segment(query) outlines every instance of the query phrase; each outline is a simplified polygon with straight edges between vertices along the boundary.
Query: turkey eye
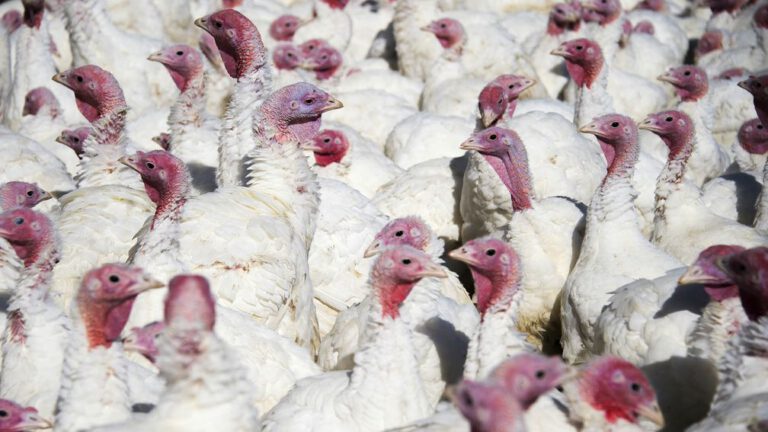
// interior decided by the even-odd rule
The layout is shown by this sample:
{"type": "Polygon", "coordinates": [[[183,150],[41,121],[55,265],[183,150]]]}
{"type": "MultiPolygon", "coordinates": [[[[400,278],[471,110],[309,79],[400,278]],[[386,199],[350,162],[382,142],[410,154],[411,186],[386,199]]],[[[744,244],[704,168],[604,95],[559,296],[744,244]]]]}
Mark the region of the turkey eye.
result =
{"type": "Polygon", "coordinates": [[[736,273],[742,273],[746,271],[746,267],[743,263],[736,261],[737,262],[732,262],[730,266],[732,270],[736,273]]]}
{"type": "Polygon", "coordinates": [[[159,333],[158,333],[154,335],[154,338],[157,339],[159,338],[161,334],[159,333]]]}
{"type": "Polygon", "coordinates": [[[404,231],[400,230],[401,231],[397,231],[395,234],[396,237],[402,237],[404,235],[404,231]]]}
{"type": "Polygon", "coordinates": [[[176,54],[177,56],[181,56],[183,55],[183,51],[177,51],[176,54]]]}
{"type": "Polygon", "coordinates": [[[308,47],[308,51],[309,49],[310,51],[315,49],[315,46],[313,45],[309,45],[308,47]]]}
{"type": "Polygon", "coordinates": [[[328,142],[329,144],[331,140],[330,139],[330,138],[326,138],[322,141],[327,144],[328,142]]]}
{"type": "Polygon", "coordinates": [[[673,120],[674,119],[670,116],[668,117],[666,117],[665,121],[668,122],[672,122],[673,120]]]}
{"type": "Polygon", "coordinates": [[[441,23],[443,24],[440,24],[440,28],[444,28],[442,29],[446,28],[446,24],[445,23],[441,23]]]}
{"type": "Polygon", "coordinates": [[[583,46],[581,45],[577,45],[576,48],[578,50],[582,50],[583,48],[583,46]]]}
{"type": "Polygon", "coordinates": [[[499,99],[497,103],[498,105],[502,105],[503,101],[503,99],[499,99]]]}
{"type": "Polygon", "coordinates": [[[76,80],[81,83],[83,82],[83,77],[78,75],[76,75],[76,80]]]}
{"type": "Polygon", "coordinates": [[[495,249],[490,249],[486,251],[486,255],[489,256],[494,256],[496,252],[495,249]]]}
{"type": "Polygon", "coordinates": [[[78,141],[79,143],[79,138],[77,137],[73,137],[73,141],[77,143],[78,141]]]}
{"type": "Polygon", "coordinates": [[[691,72],[689,71],[685,71],[684,74],[686,76],[690,76],[691,74],[691,72]]]}
{"type": "Polygon", "coordinates": [[[557,9],[556,7],[555,12],[559,13],[563,13],[562,9],[558,8],[557,9]]]}
{"type": "Polygon", "coordinates": [[[632,383],[630,387],[632,391],[636,393],[641,391],[641,386],[637,383],[632,383]]]}
{"type": "Polygon", "coordinates": [[[472,396],[468,393],[463,393],[462,395],[462,399],[465,404],[470,407],[473,406],[474,402],[472,396]]]}
{"type": "Polygon", "coordinates": [[[325,55],[321,57],[321,60],[327,60],[328,57],[325,55]]]}
{"type": "Polygon", "coordinates": [[[34,192],[30,190],[30,191],[27,192],[27,196],[32,197],[34,194],[34,192]]]}
{"type": "Polygon", "coordinates": [[[8,415],[7,411],[5,410],[0,410],[0,417],[7,417],[8,415]]]}
{"type": "Polygon", "coordinates": [[[515,86],[515,84],[511,84],[507,87],[510,89],[513,89],[515,86]]]}
{"type": "Polygon", "coordinates": [[[761,87],[761,83],[757,82],[755,82],[754,85],[754,87],[759,88],[761,87]]]}
{"type": "Polygon", "coordinates": [[[155,167],[155,165],[151,162],[147,162],[146,165],[147,168],[150,169],[154,169],[155,167]]]}
{"type": "Polygon", "coordinates": [[[288,22],[289,23],[285,23],[285,27],[291,27],[292,25],[292,23],[288,22]]]}
{"type": "Polygon", "coordinates": [[[611,125],[611,127],[616,128],[620,125],[619,124],[618,122],[613,122],[611,125]]]}
{"type": "Polygon", "coordinates": [[[314,101],[313,99],[309,98],[304,101],[304,103],[307,105],[311,105],[314,101]]]}
{"type": "Polygon", "coordinates": [[[757,127],[757,129],[762,130],[763,128],[763,126],[761,125],[757,125],[756,129],[757,127]]]}
{"type": "Polygon", "coordinates": [[[15,219],[14,222],[15,225],[22,225],[24,222],[24,218],[20,217],[19,217],[15,219]]]}
{"type": "Polygon", "coordinates": [[[287,53],[287,57],[289,57],[289,58],[294,56],[293,53],[289,53],[291,52],[287,53]]]}
{"type": "Polygon", "coordinates": [[[214,24],[216,27],[217,28],[222,28],[222,23],[218,21],[214,22],[214,24]]]}
{"type": "Polygon", "coordinates": [[[404,259],[400,262],[403,262],[401,263],[405,265],[409,265],[411,264],[411,260],[409,259],[404,259]]]}
{"type": "Polygon", "coordinates": [[[542,370],[538,370],[535,375],[537,379],[542,379],[546,376],[546,372],[542,370]]]}
{"type": "Polygon", "coordinates": [[[112,283],[116,283],[120,281],[120,278],[116,275],[110,275],[109,277],[109,281],[112,283]]]}
{"type": "Polygon", "coordinates": [[[497,135],[495,134],[493,134],[489,136],[489,138],[492,142],[493,141],[497,139],[497,135]]]}

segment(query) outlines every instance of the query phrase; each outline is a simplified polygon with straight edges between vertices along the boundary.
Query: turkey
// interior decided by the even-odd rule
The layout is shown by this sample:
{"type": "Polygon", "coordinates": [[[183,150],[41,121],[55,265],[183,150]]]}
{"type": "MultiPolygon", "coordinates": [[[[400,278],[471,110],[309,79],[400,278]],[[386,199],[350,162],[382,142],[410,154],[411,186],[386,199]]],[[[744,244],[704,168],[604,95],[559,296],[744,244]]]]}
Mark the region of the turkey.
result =
{"type": "Polygon", "coordinates": [[[474,130],[476,122],[474,118],[464,118],[435,114],[428,112],[418,112],[406,118],[394,126],[388,136],[384,148],[384,153],[399,166],[406,169],[423,162],[443,157],[460,157],[464,153],[453,144],[459,143],[474,130]]]}
{"type": "Polygon", "coordinates": [[[331,372],[299,381],[294,388],[278,405],[265,415],[262,430],[267,431],[308,429],[333,431],[353,429],[380,430],[401,426],[426,416],[431,412],[431,405],[427,398],[420,375],[412,341],[412,331],[400,315],[399,305],[408,297],[414,285],[423,277],[444,277],[443,270],[426,255],[406,246],[383,250],[372,269],[370,282],[376,299],[372,303],[371,319],[364,331],[369,334],[369,342],[356,353],[354,368],[350,371],[331,372]]]}
{"type": "Polygon", "coordinates": [[[653,245],[642,235],[634,207],[635,192],[631,180],[639,152],[637,125],[629,118],[615,113],[598,118],[582,128],[582,132],[595,135],[600,143],[609,162],[608,173],[592,199],[586,218],[586,229],[579,256],[563,287],[561,304],[563,356],[569,362],[583,361],[593,353],[594,327],[601,312],[615,289],[640,278],[657,278],[672,269],[682,267],[682,263],[653,245]],[[620,230],[623,234],[620,239],[614,235],[615,230],[620,230]],[[632,249],[631,257],[623,252],[632,249]]]}
{"type": "Polygon", "coordinates": [[[732,150],[734,157],[734,161],[737,165],[740,172],[748,173],[760,181],[762,173],[761,171],[768,157],[768,130],[759,119],[756,118],[744,123],[739,130],[737,137],[738,143],[733,145],[732,150]]]}
{"type": "Polygon", "coordinates": [[[41,416],[34,407],[24,407],[12,401],[5,399],[0,399],[0,409],[7,414],[0,421],[0,430],[15,431],[32,431],[42,429],[49,429],[53,427],[52,422],[41,416]]]}
{"type": "Polygon", "coordinates": [[[64,354],[66,358],[61,377],[61,389],[57,406],[56,425],[57,430],[74,432],[124,420],[131,416],[131,403],[128,385],[129,366],[119,341],[121,332],[128,318],[133,302],[140,293],[163,285],[138,268],[120,264],[106,264],[85,274],[72,311],[73,328],[64,354]]]}
{"type": "Polygon", "coordinates": [[[74,129],[63,129],[55,141],[69,148],[76,155],[78,159],[81,159],[85,152],[84,149],[84,144],[86,139],[90,134],[92,130],[88,125],[74,129]]]}
{"type": "Polygon", "coordinates": [[[739,82],[739,86],[752,94],[755,111],[757,112],[757,116],[764,125],[768,124],[768,96],[765,92],[765,88],[768,83],[768,75],[763,75],[759,76],[751,76],[749,79],[739,82]]]}

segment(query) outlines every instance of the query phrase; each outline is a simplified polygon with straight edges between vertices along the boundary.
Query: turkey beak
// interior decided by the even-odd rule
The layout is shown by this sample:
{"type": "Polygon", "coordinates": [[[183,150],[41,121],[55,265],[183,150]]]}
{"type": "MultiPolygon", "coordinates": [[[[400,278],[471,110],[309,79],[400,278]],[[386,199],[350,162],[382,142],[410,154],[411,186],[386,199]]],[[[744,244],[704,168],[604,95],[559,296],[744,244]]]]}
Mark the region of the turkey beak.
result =
{"type": "Polygon", "coordinates": [[[537,84],[537,80],[530,78],[526,78],[524,82],[522,84],[522,91],[525,91],[530,88],[537,84]]]}
{"type": "Polygon", "coordinates": [[[72,88],[71,87],[67,81],[67,77],[65,73],[57,73],[59,74],[55,74],[52,78],[52,80],[68,88],[72,88]]]}
{"type": "Polygon", "coordinates": [[[323,149],[319,146],[315,145],[314,141],[308,141],[301,144],[300,145],[300,149],[308,151],[317,152],[321,151],[323,149]]]}
{"type": "Polygon", "coordinates": [[[124,156],[120,158],[119,157],[118,161],[128,167],[134,170],[135,171],[139,172],[137,163],[133,157],[134,156],[124,156]]]}
{"type": "Polygon", "coordinates": [[[638,124],[638,128],[642,130],[647,130],[652,132],[656,132],[659,130],[653,122],[652,118],[647,118],[642,121],[642,122],[638,124]]]}
{"type": "Polygon", "coordinates": [[[53,198],[53,196],[50,192],[44,191],[43,190],[38,201],[39,202],[45,201],[53,198]]]}
{"type": "Polygon", "coordinates": [[[421,29],[419,30],[427,32],[434,33],[432,28],[431,24],[426,25],[419,28],[421,29]]]}
{"type": "Polygon", "coordinates": [[[344,106],[342,102],[336,99],[331,97],[328,101],[326,105],[326,106],[321,109],[321,113],[342,108],[344,106]]]}
{"type": "Polygon", "coordinates": [[[642,417],[654,423],[659,429],[663,428],[665,423],[663,415],[656,401],[652,405],[648,406],[642,406],[637,409],[637,412],[641,418],[642,417]]]}
{"type": "Polygon", "coordinates": [[[563,57],[567,57],[569,54],[567,50],[564,46],[563,47],[562,45],[557,48],[551,51],[549,54],[563,57]]]}
{"type": "Polygon", "coordinates": [[[138,295],[139,294],[146,291],[163,287],[165,284],[147,274],[144,274],[141,280],[134,285],[131,290],[134,293],[138,295]]]}
{"type": "Polygon", "coordinates": [[[365,251],[363,257],[365,258],[369,258],[374,256],[378,254],[381,250],[381,242],[378,240],[374,240],[365,251]]]}
{"type": "Polygon", "coordinates": [[[666,82],[674,85],[677,84],[677,80],[668,72],[665,73],[657,77],[657,80],[664,82],[666,82]]]}
{"type": "Polygon", "coordinates": [[[305,70],[311,70],[315,69],[318,65],[318,64],[315,60],[311,59],[304,59],[299,62],[298,67],[305,70]]]}
{"type": "Polygon", "coordinates": [[[743,89],[749,91],[749,80],[742,80],[744,81],[740,81],[737,85],[743,89]]]}
{"type": "MultiPolygon", "coordinates": [[[[482,110],[481,119],[482,122],[485,128],[489,127],[497,120],[499,116],[490,109],[485,109],[487,110],[482,110]]],[[[468,140],[460,145],[460,148],[464,149],[464,145],[470,140],[468,140]]]]}
{"type": "Polygon", "coordinates": [[[428,262],[420,273],[421,277],[447,278],[447,275],[443,269],[440,265],[432,262],[428,262]]]}
{"type": "Polygon", "coordinates": [[[58,135],[60,136],[56,137],[55,141],[61,144],[67,145],[66,139],[64,135],[58,135]]]}
{"type": "Polygon", "coordinates": [[[140,352],[140,348],[135,334],[131,333],[122,340],[123,350],[129,352],[140,352]]]}
{"type": "Polygon", "coordinates": [[[716,278],[706,274],[703,268],[699,265],[693,263],[687,270],[678,280],[678,285],[695,284],[703,284],[713,282],[721,282],[716,278]]]}
{"type": "Polygon", "coordinates": [[[449,252],[448,256],[454,260],[463,262],[469,265],[474,265],[478,262],[471,256],[470,251],[466,250],[466,248],[462,247],[449,252]]]}
{"type": "Polygon", "coordinates": [[[206,31],[208,31],[206,24],[207,22],[208,17],[207,16],[196,19],[193,24],[206,31]]]}
{"type": "Polygon", "coordinates": [[[579,132],[587,134],[597,135],[599,136],[601,132],[597,124],[593,123],[591,123],[586,125],[579,128],[579,132]]]}
{"type": "Polygon", "coordinates": [[[164,58],[162,51],[158,51],[149,55],[146,60],[162,63],[164,58]]]}
{"type": "Polygon", "coordinates": [[[31,430],[50,429],[54,426],[52,422],[42,417],[36,412],[25,412],[22,416],[21,422],[16,424],[16,430],[20,430],[24,431],[31,430]]]}
{"type": "Polygon", "coordinates": [[[476,142],[474,137],[471,137],[459,145],[460,149],[467,151],[472,150],[480,151],[481,150],[480,145],[476,142]]]}

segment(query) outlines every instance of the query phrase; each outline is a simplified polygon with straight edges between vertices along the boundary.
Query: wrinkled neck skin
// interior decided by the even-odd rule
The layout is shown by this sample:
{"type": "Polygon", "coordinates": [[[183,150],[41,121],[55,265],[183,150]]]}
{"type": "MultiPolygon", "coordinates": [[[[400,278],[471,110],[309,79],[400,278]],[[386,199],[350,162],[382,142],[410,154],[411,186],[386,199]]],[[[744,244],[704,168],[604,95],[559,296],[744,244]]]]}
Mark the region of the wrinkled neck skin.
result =
{"type": "Polygon", "coordinates": [[[172,139],[168,150],[173,153],[176,145],[183,141],[182,137],[193,133],[198,129],[202,127],[205,120],[206,110],[205,77],[203,73],[200,74],[188,82],[184,91],[182,91],[174,104],[171,108],[168,120],[168,125],[171,133],[172,139]]]}
{"type": "Polygon", "coordinates": [[[466,37],[464,34],[461,39],[450,46],[446,47],[442,56],[446,61],[456,62],[460,61],[463,53],[464,48],[466,44],[466,37]]]}
{"type": "Polygon", "coordinates": [[[737,395],[739,398],[764,392],[765,372],[768,368],[768,318],[763,317],[756,321],[745,321],[735,337],[730,338],[726,349],[718,368],[720,379],[714,400],[713,405],[731,400],[731,397],[737,395]]]}
{"type": "Polygon", "coordinates": [[[673,140],[678,141],[684,141],[684,144],[674,151],[670,151],[667,162],[658,179],[655,193],[656,197],[654,216],[654,238],[658,232],[657,228],[664,225],[667,201],[674,192],[679,190],[683,182],[687,163],[693,150],[695,136],[695,132],[691,131],[689,134],[672,137],[660,137],[669,148],[669,142],[673,140]]]}
{"type": "MultiPolygon", "coordinates": [[[[509,184],[505,183],[510,193],[511,198],[514,210],[519,211],[527,210],[532,208],[532,203],[535,199],[533,187],[533,183],[528,164],[527,151],[522,143],[513,143],[504,154],[501,154],[499,158],[505,168],[509,184]]],[[[497,167],[492,164],[496,172],[499,173],[497,167]]],[[[503,182],[504,177],[500,176],[503,182]]]]}
{"type": "Polygon", "coordinates": [[[693,331],[687,338],[688,356],[706,359],[716,365],[720,364],[721,360],[725,354],[729,343],[738,333],[742,324],[748,320],[741,305],[738,295],[717,301],[713,300],[704,308],[702,315],[693,331]]]}
{"type": "Polygon", "coordinates": [[[243,163],[243,158],[253,147],[253,119],[263,101],[270,93],[272,89],[272,73],[269,65],[264,65],[237,79],[233,92],[220,128],[219,137],[219,168],[217,172],[217,184],[219,188],[226,186],[241,186],[246,184],[246,177],[247,171],[243,163]]]}
{"type": "Polygon", "coordinates": [[[767,159],[763,169],[763,188],[757,204],[757,212],[755,217],[754,226],[756,229],[763,233],[768,233],[768,192],[765,185],[768,185],[768,161],[767,159]]]}
{"type": "Polygon", "coordinates": [[[591,121],[595,118],[614,112],[613,104],[613,100],[607,90],[608,80],[608,68],[601,63],[599,69],[597,67],[586,69],[566,62],[569,73],[577,85],[575,106],[574,113],[574,123],[579,126],[591,121]]]}
{"type": "Polygon", "coordinates": [[[143,190],[139,177],[131,170],[118,161],[125,153],[127,142],[125,131],[127,108],[122,107],[103,115],[91,124],[92,131],[83,143],[83,152],[80,162],[80,171],[77,176],[78,187],[102,186],[107,185],[124,185],[143,190]]]}
{"type": "Polygon", "coordinates": [[[638,143],[630,144],[619,144],[615,147],[598,138],[601,148],[610,149],[605,158],[610,159],[606,176],[593,197],[588,210],[587,236],[591,230],[589,228],[600,221],[613,220],[624,220],[639,227],[634,209],[634,201],[637,195],[631,181],[639,154],[639,147],[638,143]]]}

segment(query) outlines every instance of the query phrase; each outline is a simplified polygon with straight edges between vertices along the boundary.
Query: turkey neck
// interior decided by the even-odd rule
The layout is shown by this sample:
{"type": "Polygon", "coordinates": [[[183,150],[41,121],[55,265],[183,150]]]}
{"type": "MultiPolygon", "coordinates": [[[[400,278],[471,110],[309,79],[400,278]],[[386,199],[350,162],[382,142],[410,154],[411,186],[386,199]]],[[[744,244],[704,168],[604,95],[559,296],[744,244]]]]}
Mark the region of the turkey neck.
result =
{"type": "Polygon", "coordinates": [[[574,125],[580,126],[600,116],[614,112],[613,104],[613,100],[607,89],[609,72],[608,67],[603,57],[595,64],[584,67],[566,61],[566,68],[577,86],[574,114],[574,125]]]}
{"type": "Polygon", "coordinates": [[[102,186],[107,185],[125,185],[137,189],[144,189],[134,172],[119,162],[119,158],[125,156],[127,141],[125,130],[127,109],[124,105],[110,111],[100,117],[91,124],[92,131],[83,143],[83,152],[80,163],[80,171],[77,176],[78,187],[102,186]]]}
{"type": "MultiPolygon", "coordinates": [[[[639,156],[639,146],[637,140],[637,132],[636,129],[628,139],[617,142],[609,142],[602,138],[597,138],[602,149],[612,149],[613,155],[612,160],[610,160],[606,176],[593,197],[588,210],[586,236],[595,229],[594,225],[606,220],[623,220],[638,227],[634,206],[634,201],[636,193],[631,183],[631,179],[639,156]]],[[[610,151],[605,156],[610,159],[610,151]]]]}
{"type": "Polygon", "coordinates": [[[768,191],[766,188],[766,184],[768,184],[768,158],[763,168],[763,187],[757,205],[757,212],[755,217],[754,226],[756,229],[763,233],[768,233],[768,191]]]}
{"type": "Polygon", "coordinates": [[[255,64],[241,77],[237,78],[232,95],[222,122],[219,134],[219,168],[217,172],[217,187],[246,185],[247,170],[243,163],[243,159],[252,147],[253,118],[262,102],[270,94],[272,87],[272,74],[271,67],[266,63],[255,64]]]}
{"type": "Polygon", "coordinates": [[[735,337],[731,337],[722,360],[718,365],[718,372],[720,379],[715,397],[712,405],[731,400],[731,396],[737,391],[740,397],[762,392],[759,387],[765,383],[765,372],[768,368],[768,359],[765,354],[768,350],[768,318],[762,317],[756,321],[745,321],[735,337]]]}
{"type": "Polygon", "coordinates": [[[713,365],[718,365],[726,351],[729,341],[737,335],[741,326],[747,319],[742,307],[738,295],[734,297],[723,299],[719,301],[711,300],[704,309],[701,316],[694,329],[687,339],[688,347],[688,356],[702,358],[711,361],[713,365]]]}
{"type": "Polygon", "coordinates": [[[625,16],[623,12],[610,21],[604,24],[590,23],[587,26],[588,34],[593,35],[593,39],[599,44],[602,50],[606,65],[612,64],[614,58],[618,52],[623,34],[623,24],[625,20],[625,16]]]}
{"type": "Polygon", "coordinates": [[[64,2],[64,11],[66,18],[66,28],[69,34],[74,64],[79,65],[88,64],[104,55],[99,44],[91,41],[117,41],[124,37],[124,33],[115,26],[105,10],[105,2],[98,0],[73,0],[64,2]]]}
{"type": "MultiPolygon", "coordinates": [[[[661,137],[670,150],[667,162],[658,179],[655,193],[656,197],[654,216],[654,227],[657,228],[662,225],[666,217],[666,204],[668,199],[675,191],[679,190],[684,178],[687,163],[693,151],[695,137],[695,133],[692,128],[691,130],[678,132],[674,134],[661,137]]],[[[657,229],[654,229],[654,237],[657,237],[657,229]]]]}
{"type": "Polygon", "coordinates": [[[200,74],[189,81],[184,91],[182,91],[177,100],[171,108],[168,119],[168,124],[172,138],[169,149],[173,153],[180,141],[181,137],[191,133],[202,127],[205,119],[206,100],[205,87],[205,77],[201,70],[200,74]]]}

